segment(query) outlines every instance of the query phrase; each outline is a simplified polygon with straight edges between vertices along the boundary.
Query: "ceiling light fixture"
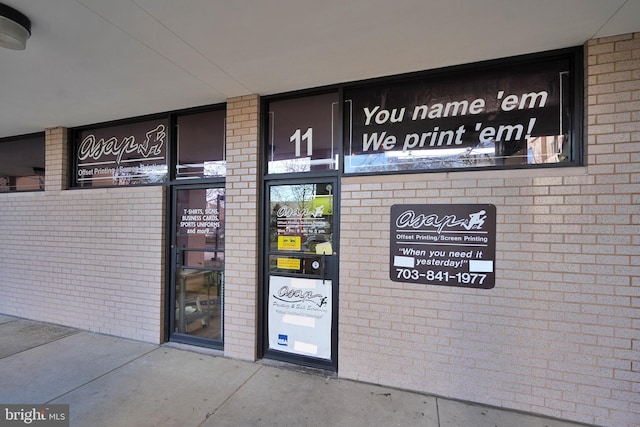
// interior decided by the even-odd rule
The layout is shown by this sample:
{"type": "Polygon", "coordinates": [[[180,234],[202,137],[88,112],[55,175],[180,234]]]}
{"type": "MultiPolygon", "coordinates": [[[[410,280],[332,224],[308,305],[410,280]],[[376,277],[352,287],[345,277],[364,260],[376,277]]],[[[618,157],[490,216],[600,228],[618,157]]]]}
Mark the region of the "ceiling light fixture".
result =
{"type": "Polygon", "coordinates": [[[26,42],[31,34],[31,22],[27,17],[18,11],[0,2],[0,46],[14,50],[24,50],[26,46],[26,42]]]}

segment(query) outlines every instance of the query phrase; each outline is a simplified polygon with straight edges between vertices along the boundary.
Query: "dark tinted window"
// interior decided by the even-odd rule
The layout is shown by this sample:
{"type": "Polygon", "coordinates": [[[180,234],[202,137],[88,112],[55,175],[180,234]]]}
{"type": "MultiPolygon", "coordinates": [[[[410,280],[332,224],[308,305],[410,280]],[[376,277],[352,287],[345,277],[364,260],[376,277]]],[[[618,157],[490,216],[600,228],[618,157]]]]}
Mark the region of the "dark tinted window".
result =
{"type": "Polygon", "coordinates": [[[44,133],[0,140],[0,192],[21,191],[33,191],[44,190],[45,160],[45,140],[44,133]]]}
{"type": "Polygon", "coordinates": [[[224,177],[226,173],[225,148],[225,110],[212,111],[185,115],[177,117],[177,158],[176,175],[178,179],[189,178],[224,177]]]}
{"type": "Polygon", "coordinates": [[[270,102],[268,106],[267,140],[268,144],[268,173],[272,174],[330,170],[338,169],[339,113],[337,93],[323,94],[270,102]]]}

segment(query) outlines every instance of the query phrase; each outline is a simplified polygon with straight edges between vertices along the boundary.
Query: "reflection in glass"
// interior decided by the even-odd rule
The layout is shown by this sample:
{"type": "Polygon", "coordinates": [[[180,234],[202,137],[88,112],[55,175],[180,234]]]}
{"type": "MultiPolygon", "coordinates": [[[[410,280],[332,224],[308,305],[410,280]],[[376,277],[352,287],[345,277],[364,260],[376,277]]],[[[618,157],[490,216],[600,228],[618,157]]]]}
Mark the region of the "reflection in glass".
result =
{"type": "Polygon", "coordinates": [[[74,180],[78,187],[122,186],[144,184],[159,184],[165,181],[167,177],[168,120],[164,118],[80,131],[75,136],[75,175],[74,180]]]}
{"type": "Polygon", "coordinates": [[[333,234],[333,191],[332,184],[325,182],[321,183],[270,186],[270,205],[269,250],[273,255],[269,257],[269,268],[271,272],[289,273],[318,274],[321,270],[321,256],[311,256],[325,254],[330,256],[333,252],[332,244],[333,234]]]}
{"type": "Polygon", "coordinates": [[[292,173],[325,170],[336,170],[338,166],[338,142],[340,137],[338,93],[324,94],[270,102],[268,108],[268,174],[292,173]]]}
{"type": "Polygon", "coordinates": [[[541,62],[513,65],[507,69],[487,68],[430,77],[400,80],[370,85],[345,90],[345,173],[359,173],[458,169],[465,168],[520,167],[544,164],[566,164],[576,161],[576,149],[572,145],[572,119],[574,115],[570,91],[573,81],[569,71],[570,59],[560,58],[541,62]]]}
{"type": "Polygon", "coordinates": [[[222,309],[223,271],[207,271],[184,268],[179,268],[177,274],[176,281],[175,332],[203,337],[216,340],[222,340],[222,309]]]}
{"type": "Polygon", "coordinates": [[[15,138],[7,139],[0,142],[0,192],[31,191],[44,190],[45,160],[45,141],[44,134],[36,134],[15,138]]]}
{"type": "Polygon", "coordinates": [[[224,177],[226,173],[225,144],[225,109],[178,116],[177,121],[177,156],[176,175],[177,179],[216,177],[224,177]]]}
{"type": "Polygon", "coordinates": [[[185,257],[184,264],[195,268],[218,268],[224,263],[224,247],[225,241],[224,222],[225,190],[221,188],[198,189],[178,190],[177,195],[176,218],[176,245],[185,251],[185,257]]]}
{"type": "Polygon", "coordinates": [[[219,341],[223,339],[222,313],[224,289],[225,209],[225,188],[177,189],[176,198],[175,237],[177,262],[178,266],[175,279],[175,332],[219,341]]]}

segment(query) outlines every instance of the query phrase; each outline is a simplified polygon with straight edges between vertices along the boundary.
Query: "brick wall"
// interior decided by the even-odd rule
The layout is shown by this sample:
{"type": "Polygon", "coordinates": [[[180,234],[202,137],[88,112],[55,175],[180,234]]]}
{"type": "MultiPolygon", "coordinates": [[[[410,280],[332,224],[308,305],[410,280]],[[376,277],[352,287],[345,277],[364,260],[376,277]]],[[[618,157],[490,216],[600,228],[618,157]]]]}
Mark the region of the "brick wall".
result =
{"type": "Polygon", "coordinates": [[[225,356],[248,360],[255,360],[257,344],[256,338],[257,330],[258,233],[257,226],[258,200],[257,194],[258,134],[259,98],[255,95],[250,95],[227,100],[227,140],[227,161],[225,230],[226,238],[225,258],[224,345],[225,356]]]}
{"type": "Polygon", "coordinates": [[[586,167],[523,171],[462,172],[438,174],[354,177],[343,179],[341,217],[339,376],[607,426],[637,426],[640,418],[640,171],[640,33],[630,35],[589,41],[586,46],[586,131],[588,160],[586,167]],[[496,286],[491,291],[396,283],[388,279],[390,205],[397,203],[439,204],[462,203],[492,203],[497,207],[497,233],[496,286]]]}
{"type": "MultiPolygon", "coordinates": [[[[165,251],[165,188],[159,186],[66,190],[68,173],[67,132],[63,127],[46,130],[46,192],[3,194],[0,206],[0,235],[4,239],[0,251],[0,313],[67,325],[87,330],[158,343],[164,341],[165,251]]],[[[229,100],[227,118],[227,162],[226,229],[227,235],[225,289],[225,355],[255,361],[257,340],[257,228],[258,96],[245,96],[229,100]]]]}
{"type": "Polygon", "coordinates": [[[65,128],[46,130],[46,192],[3,194],[0,206],[0,259],[0,313],[71,326],[92,331],[155,343],[162,342],[164,316],[164,189],[160,187],[139,187],[61,191],[66,185],[67,165],[65,128]]]}

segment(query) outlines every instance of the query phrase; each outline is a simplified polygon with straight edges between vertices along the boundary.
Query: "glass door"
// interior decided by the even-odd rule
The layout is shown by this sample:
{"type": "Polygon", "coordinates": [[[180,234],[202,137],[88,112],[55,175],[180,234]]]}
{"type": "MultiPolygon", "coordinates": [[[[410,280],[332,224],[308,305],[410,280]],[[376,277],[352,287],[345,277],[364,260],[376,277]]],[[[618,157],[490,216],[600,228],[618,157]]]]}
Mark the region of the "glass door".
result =
{"type": "Polygon", "coordinates": [[[174,188],[173,193],[174,219],[172,237],[173,277],[172,291],[171,340],[205,345],[213,347],[222,347],[223,339],[224,258],[225,241],[225,188],[210,186],[187,186],[174,188]]]}
{"type": "Polygon", "coordinates": [[[337,219],[334,215],[334,193],[336,186],[335,180],[322,179],[317,181],[290,181],[286,183],[271,183],[267,186],[268,204],[268,229],[266,256],[267,269],[266,288],[266,313],[265,354],[272,358],[322,367],[336,367],[337,263],[335,225],[337,219]]]}

